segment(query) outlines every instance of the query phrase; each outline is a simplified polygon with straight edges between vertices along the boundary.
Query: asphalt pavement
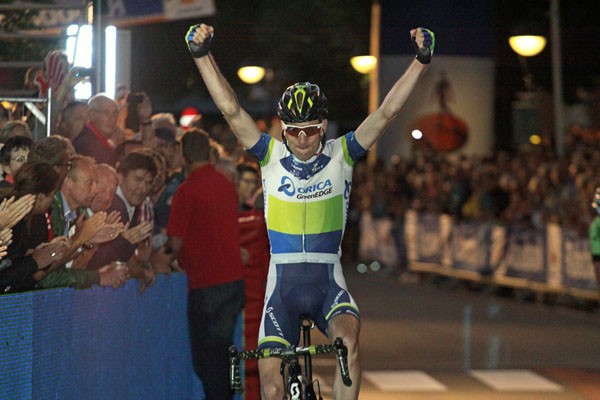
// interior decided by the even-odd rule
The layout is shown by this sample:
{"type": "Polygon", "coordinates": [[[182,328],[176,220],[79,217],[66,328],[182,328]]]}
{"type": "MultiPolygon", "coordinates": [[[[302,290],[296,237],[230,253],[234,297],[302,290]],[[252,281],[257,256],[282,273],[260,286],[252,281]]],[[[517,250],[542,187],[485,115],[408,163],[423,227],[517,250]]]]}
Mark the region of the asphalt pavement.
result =
{"type": "MultiPolygon", "coordinates": [[[[483,287],[455,280],[428,275],[404,274],[400,276],[385,271],[358,273],[355,264],[346,263],[344,271],[349,289],[360,307],[362,324],[360,346],[361,364],[363,371],[361,399],[371,400],[392,399],[474,399],[509,400],[600,399],[600,312],[595,308],[572,299],[558,299],[549,304],[533,300],[529,293],[501,291],[492,287],[483,287]]],[[[327,359],[315,360],[315,371],[320,380],[324,399],[331,398],[331,385],[334,374],[334,361],[327,359]]],[[[325,338],[315,333],[315,343],[325,338]]]]}

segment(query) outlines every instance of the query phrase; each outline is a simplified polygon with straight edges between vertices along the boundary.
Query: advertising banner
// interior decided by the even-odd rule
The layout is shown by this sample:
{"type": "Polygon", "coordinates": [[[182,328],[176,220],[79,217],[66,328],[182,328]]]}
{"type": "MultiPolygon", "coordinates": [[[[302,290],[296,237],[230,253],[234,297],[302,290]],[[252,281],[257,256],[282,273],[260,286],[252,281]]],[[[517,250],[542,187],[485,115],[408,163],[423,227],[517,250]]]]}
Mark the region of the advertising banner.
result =
{"type": "Polygon", "coordinates": [[[590,251],[589,240],[580,236],[575,232],[566,229],[562,229],[562,282],[563,286],[584,289],[596,289],[596,281],[590,251]]]}
{"type": "Polygon", "coordinates": [[[406,222],[405,229],[407,244],[408,256],[411,261],[442,264],[442,260],[444,245],[440,228],[440,215],[427,213],[418,213],[414,211],[408,211],[406,217],[406,222]]]}
{"type": "Polygon", "coordinates": [[[452,264],[454,268],[464,269],[486,275],[490,274],[490,256],[491,250],[493,225],[489,223],[475,222],[462,222],[454,225],[451,234],[451,244],[452,264]]]}
{"type": "Polygon", "coordinates": [[[508,227],[507,244],[504,261],[506,265],[505,275],[511,277],[522,278],[540,282],[546,281],[546,235],[544,230],[537,230],[526,227],[514,226],[508,227]]]}

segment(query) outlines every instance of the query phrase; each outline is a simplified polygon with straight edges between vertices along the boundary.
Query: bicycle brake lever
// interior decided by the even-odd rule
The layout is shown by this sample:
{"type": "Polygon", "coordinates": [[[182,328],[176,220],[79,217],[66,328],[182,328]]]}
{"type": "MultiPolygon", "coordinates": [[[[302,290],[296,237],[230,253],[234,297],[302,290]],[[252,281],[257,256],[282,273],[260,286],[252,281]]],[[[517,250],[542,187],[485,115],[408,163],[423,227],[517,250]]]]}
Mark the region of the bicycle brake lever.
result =
{"type": "Polygon", "coordinates": [[[240,375],[240,369],[239,365],[240,359],[237,350],[235,346],[231,346],[229,349],[230,365],[230,385],[232,390],[236,393],[243,393],[243,388],[240,375]]]}
{"type": "Polygon", "coordinates": [[[347,355],[348,351],[346,346],[343,343],[342,339],[338,337],[334,342],[334,346],[336,350],[336,354],[340,368],[340,372],[344,385],[348,387],[352,385],[352,381],[350,377],[349,372],[347,361],[347,355]]]}

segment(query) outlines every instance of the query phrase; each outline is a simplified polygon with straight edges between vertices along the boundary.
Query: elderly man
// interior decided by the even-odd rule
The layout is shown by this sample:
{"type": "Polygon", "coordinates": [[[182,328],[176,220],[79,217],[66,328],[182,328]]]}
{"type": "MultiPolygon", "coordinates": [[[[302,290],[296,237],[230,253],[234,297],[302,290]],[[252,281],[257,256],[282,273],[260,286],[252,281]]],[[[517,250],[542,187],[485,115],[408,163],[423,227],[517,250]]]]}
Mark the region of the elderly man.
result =
{"type": "Polygon", "coordinates": [[[105,211],[110,207],[117,189],[119,182],[118,174],[114,168],[107,164],[97,164],[97,193],[93,200],[90,209],[95,213],[105,211]]]}
{"type": "Polygon", "coordinates": [[[84,127],[80,133],[73,141],[74,149],[80,154],[92,157],[99,163],[106,163],[110,165],[115,165],[116,159],[115,160],[114,143],[109,140],[114,136],[118,129],[119,107],[115,101],[104,95],[99,94],[92,97],[88,102],[89,112],[89,121],[84,127]]]}
{"type": "Polygon", "coordinates": [[[97,192],[97,184],[96,163],[91,157],[75,156],[71,158],[72,166],[63,183],[60,190],[55,195],[55,200],[53,204],[53,221],[56,221],[56,226],[53,226],[55,233],[59,235],[70,236],[69,231],[74,225],[78,215],[78,209],[90,207],[97,192]]]}

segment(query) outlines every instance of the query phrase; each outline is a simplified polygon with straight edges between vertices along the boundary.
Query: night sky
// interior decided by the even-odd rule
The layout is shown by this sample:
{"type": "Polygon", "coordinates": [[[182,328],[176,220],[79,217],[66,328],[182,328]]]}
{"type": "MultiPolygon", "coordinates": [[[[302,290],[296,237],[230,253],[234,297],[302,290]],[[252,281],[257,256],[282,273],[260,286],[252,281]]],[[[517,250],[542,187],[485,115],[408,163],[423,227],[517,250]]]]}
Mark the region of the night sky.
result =
{"type": "MultiPolygon", "coordinates": [[[[549,37],[549,0],[500,0],[490,3],[466,0],[456,2],[434,1],[407,6],[393,0],[383,0],[382,5],[382,55],[411,51],[410,42],[396,39],[396,35],[404,35],[413,19],[436,27],[439,54],[444,51],[443,44],[454,53],[495,57],[497,71],[496,84],[498,110],[500,114],[508,112],[515,93],[523,88],[520,66],[507,41],[514,27],[521,21],[532,20],[538,21],[549,37]],[[479,21],[491,19],[496,22],[494,26],[483,25],[479,21]],[[404,12],[403,7],[410,7],[410,12],[404,12]]],[[[270,57],[285,58],[279,62],[297,63],[324,46],[322,41],[331,40],[335,32],[345,28],[338,23],[329,25],[321,22],[309,12],[299,18],[298,26],[291,28],[285,21],[290,12],[289,5],[266,0],[258,2],[263,6],[251,7],[245,2],[233,0],[226,2],[216,1],[218,15],[204,20],[215,25],[219,36],[213,52],[223,71],[243,101],[250,90],[236,78],[235,71],[243,59],[268,53],[270,57]],[[291,29],[305,37],[307,51],[291,53],[281,46],[281,37],[291,33],[291,29]],[[274,44],[271,49],[264,45],[270,41],[274,44]]],[[[146,90],[158,108],[177,113],[182,98],[191,94],[201,98],[206,95],[182,38],[189,25],[198,21],[193,20],[133,27],[133,59],[132,90],[146,90]]],[[[576,102],[575,92],[578,87],[591,88],[598,84],[600,73],[600,38],[598,0],[566,1],[561,2],[561,23],[564,91],[566,104],[576,102]]],[[[309,78],[325,85],[330,99],[344,99],[344,110],[360,119],[366,106],[366,95],[358,99],[355,93],[366,92],[365,78],[352,72],[346,60],[354,53],[368,51],[369,20],[369,2],[348,1],[347,4],[361,3],[347,23],[352,29],[352,35],[346,39],[355,43],[354,49],[345,54],[335,54],[341,62],[334,67],[329,64],[323,66],[344,79],[339,83],[337,77],[318,71],[319,62],[312,62],[309,78]],[[339,87],[354,91],[336,93],[339,87]]],[[[551,48],[549,43],[541,54],[527,60],[537,85],[548,92],[552,91],[551,48]]],[[[347,118],[342,111],[333,114],[347,118]]],[[[273,93],[281,93],[278,86],[273,93]]],[[[207,113],[212,111],[207,104],[207,113]]]]}

